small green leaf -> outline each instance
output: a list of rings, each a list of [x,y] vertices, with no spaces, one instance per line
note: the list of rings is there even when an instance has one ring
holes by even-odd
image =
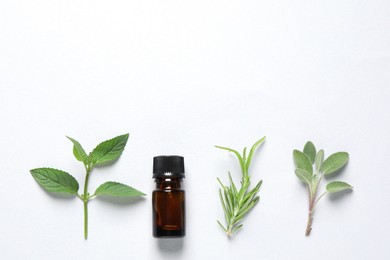
[[[221,228],[225,231],[226,234],[227,230],[218,219],[217,222]]]
[[[324,157],[324,151],[321,149],[317,154],[315,160],[316,169],[319,171],[323,163]]]
[[[130,197],[145,196],[145,194],[127,185],[121,183],[115,182],[106,182],[99,186],[96,190],[94,195],[104,195],[120,197]]]
[[[87,164],[88,156],[83,148],[79,142],[74,139],[70,137],[66,136],[74,145],[73,148],[73,153],[75,157],[78,161],[81,161],[85,164]]]
[[[316,149],[314,145],[311,141],[309,141],[305,144],[303,152],[305,153],[311,162],[313,164],[315,160],[316,154]]]
[[[336,182],[332,182],[328,184],[327,184],[326,188],[329,193],[334,193],[345,190],[350,190],[354,188],[346,182],[334,181]]]
[[[309,158],[302,152],[298,150],[294,150],[293,153],[294,160],[297,169],[301,169],[305,170],[311,174],[312,176],[313,172],[312,163],[311,163]]]
[[[296,169],[295,172],[296,176],[303,182],[309,185],[311,185],[312,175],[308,172],[306,170],[300,169]]]
[[[247,159],[246,155],[247,156],[246,154],[247,148],[248,147],[244,147],[242,156],[243,158],[244,163]]]
[[[35,180],[46,190],[50,192],[65,193],[76,194],[79,188],[79,185],[76,179],[68,173],[60,170],[49,168],[37,168],[30,171]]]
[[[247,172],[248,172],[251,161],[254,154],[257,148],[264,142],[266,137],[265,136],[259,140],[251,147],[248,157],[246,161],[244,161],[245,165],[245,168]]]
[[[126,134],[124,135],[118,136],[109,140],[105,141],[101,143],[93,150],[91,154],[92,162],[95,165],[101,165],[115,160],[119,158],[123,151],[126,145],[129,135],[130,134]]]
[[[242,170],[244,171],[244,162],[242,157],[239,152],[233,149],[225,147],[219,146],[215,146],[216,148],[229,151],[229,152],[233,152],[236,156],[238,159]]]
[[[323,163],[321,167],[321,171],[326,175],[330,174],[342,168],[348,161],[349,157],[348,153],[344,152],[338,152],[329,156]]]
[[[247,172],[249,169],[250,163],[251,165],[253,155],[258,147],[264,142],[266,137],[265,136],[259,140],[255,143],[253,144],[249,152],[248,158],[245,163],[246,163],[245,167]]]

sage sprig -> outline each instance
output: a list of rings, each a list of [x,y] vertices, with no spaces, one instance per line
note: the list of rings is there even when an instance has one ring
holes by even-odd
[[[95,166],[103,166],[116,160],[120,157],[126,145],[129,135],[125,134],[103,142],[96,146],[91,153],[87,154],[79,142],[70,137],[66,137],[73,143],[73,153],[76,159],[82,162],[86,172],[83,193],[78,194],[79,184],[73,176],[66,172],[61,170],[50,168],[41,168],[33,169],[30,171],[35,180],[46,190],[49,192],[69,194],[73,196],[77,196],[84,204],[84,238],[87,239],[88,235],[88,204],[89,200],[97,196],[133,197],[145,196],[145,194],[127,185],[121,183],[108,181],[104,183],[97,188],[92,196],[88,191],[88,184],[91,173]]]
[[[293,156],[296,167],[295,174],[307,186],[309,201],[309,209],[307,225],[305,235],[309,237],[312,227],[314,209],[320,199],[325,195],[329,193],[334,193],[347,190],[351,190],[353,187],[347,183],[338,181],[331,182],[326,185],[326,190],[321,195],[317,197],[319,187],[323,177],[337,172],[346,165],[349,159],[349,154],[345,152],[338,152],[331,155],[324,161],[324,152],[321,148],[317,153],[314,144],[309,140],[305,145],[303,151],[295,150],[293,152]],[[313,163],[315,167],[313,171]]]
[[[216,146],[214,147],[232,152],[236,155],[240,165],[242,174],[240,189],[238,189],[229,171],[228,174],[230,183],[228,187],[224,185],[218,177],[217,179],[222,188],[219,189],[219,195],[224,213],[226,223],[226,227],[218,220],[216,221],[229,237],[230,237],[243,227],[241,223],[250,210],[256,205],[260,198],[257,194],[262,184],[262,179],[256,184],[257,185],[250,190],[250,183],[249,167],[256,149],[264,142],[265,138],[265,137],[256,142],[251,148],[247,156],[247,148],[245,147],[242,155],[234,149],[220,146]]]

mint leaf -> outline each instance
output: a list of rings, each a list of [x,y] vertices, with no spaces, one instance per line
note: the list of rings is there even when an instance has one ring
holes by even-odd
[[[302,152],[298,150],[294,150],[293,152],[293,156],[295,164],[296,164],[296,168],[305,170],[311,174],[312,176],[313,172],[312,163],[311,164],[309,157],[308,159],[307,155]]]
[[[296,169],[295,172],[296,176],[303,182],[309,185],[311,185],[312,175],[308,172],[306,170],[300,169]]]
[[[76,159],[83,162],[85,167],[85,176],[84,189],[82,193],[78,195],[79,185],[76,179],[68,173],[60,170],[49,168],[41,168],[33,169],[30,171],[33,177],[41,187],[50,192],[67,193],[77,196],[82,201],[84,210],[84,238],[87,239],[88,235],[88,201],[94,196],[99,195],[122,196],[143,196],[145,194],[129,186],[120,183],[112,182],[107,182],[103,184],[98,188],[92,197],[88,191],[88,185],[91,173],[95,166],[116,160],[122,153],[127,142],[129,134],[125,134],[103,142],[98,145],[91,153],[87,154],[79,142],[72,138],[67,136],[67,137],[73,144],[73,153]]]
[[[346,182],[334,181],[336,182],[332,182],[328,184],[327,183],[326,190],[330,193],[334,193],[339,192],[345,190],[350,190],[354,188]]]
[[[79,190],[79,185],[76,179],[68,173],[57,169],[49,168],[37,168],[30,171],[35,180],[46,190],[50,192],[64,193],[77,194],[78,188]]]
[[[88,156],[83,148],[79,142],[74,139],[70,137],[66,136],[74,145],[73,148],[73,153],[75,157],[77,160],[83,162],[86,166],[88,163]]]
[[[316,154],[316,149],[314,145],[311,141],[309,141],[305,144],[303,152],[305,153],[311,162],[313,164],[315,160]]]
[[[145,196],[145,194],[127,185],[121,183],[115,182],[110,182],[112,181],[101,184],[96,190],[94,196],[103,195],[113,196],[122,197],[130,197]]]
[[[118,136],[109,140],[105,141],[101,143],[93,150],[91,154],[92,162],[95,165],[101,165],[115,160],[119,158],[123,151],[126,145],[129,135],[130,134],[126,134],[124,135]]]
[[[348,161],[349,157],[348,153],[344,152],[338,152],[329,156],[323,163],[321,167],[321,171],[326,175],[330,174],[342,168]]]
[[[324,158],[324,152],[322,149],[319,151],[318,152],[315,159],[315,163],[317,171],[319,171],[322,165]]]

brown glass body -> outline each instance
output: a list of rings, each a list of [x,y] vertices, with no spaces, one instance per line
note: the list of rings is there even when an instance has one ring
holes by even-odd
[[[167,178],[156,178],[156,188],[153,192],[152,198],[153,214],[153,236],[158,238],[165,237],[183,237],[185,234],[185,192],[181,189],[182,179],[177,178],[173,179]]]

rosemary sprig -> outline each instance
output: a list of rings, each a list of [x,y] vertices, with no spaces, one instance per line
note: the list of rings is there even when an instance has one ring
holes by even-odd
[[[250,190],[250,182],[249,167],[256,149],[263,143],[266,137],[263,137],[252,146],[247,157],[247,148],[245,147],[242,155],[234,149],[218,146],[214,147],[232,152],[237,156],[241,169],[242,173],[241,186],[239,190],[234,183],[230,173],[228,174],[229,176],[230,186],[225,186],[218,177],[217,179],[223,189],[219,188],[219,195],[224,212],[226,228],[221,222],[217,220],[218,225],[226,232],[229,238],[242,228],[243,224],[241,224],[242,220],[257,203],[260,197],[257,194],[262,184],[262,180],[260,180],[254,188]]]

